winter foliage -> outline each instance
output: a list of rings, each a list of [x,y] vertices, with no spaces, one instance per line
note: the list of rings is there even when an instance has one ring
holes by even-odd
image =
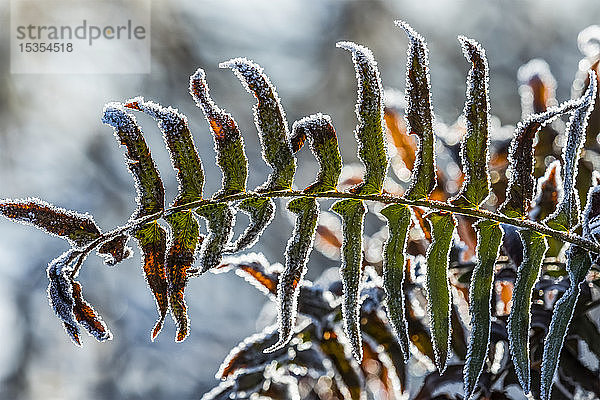
[[[212,195],[203,194],[205,175],[185,114],[141,97],[105,105],[102,121],[113,129],[135,183],[137,209],[126,224],[102,233],[90,215],[68,211],[34,198],[0,201],[0,213],[11,220],[32,225],[67,240],[72,247],[47,265],[49,302],[73,342],[81,346],[80,326],[101,342],[112,338],[104,321],[83,298],[81,285],[76,279],[86,258],[94,250],[112,266],[133,255],[127,244],[132,235],[141,251],[143,273],[156,302],[158,318],[150,337],[155,340],[170,312],[177,328],[175,340],[181,342],[191,333],[185,296],[188,280],[208,272],[234,271],[278,303],[278,324],[246,339],[231,351],[216,375],[224,381],[202,398],[223,399],[254,393],[270,398],[299,398],[299,369],[316,382],[326,381],[330,391],[342,398],[364,399],[371,380],[376,379],[391,392],[406,392],[406,363],[414,356],[429,360],[439,377],[459,375],[464,387],[464,399],[490,395],[495,365],[503,360],[493,345],[501,337],[508,343],[510,366],[525,394],[548,400],[561,372],[561,359],[588,275],[600,252],[600,183],[597,173],[582,184],[588,199],[583,212],[580,205],[582,152],[590,136],[591,115],[599,109],[596,72],[589,70],[585,92],[556,106],[547,105],[556,85],[546,64],[538,60],[519,71],[519,79],[533,94],[523,121],[518,124],[505,157],[511,169],[498,191],[499,174],[493,165],[488,62],[482,44],[460,35],[458,39],[470,67],[466,81],[466,99],[463,110],[464,132],[456,160],[462,168],[459,188],[447,194],[447,178],[436,164],[437,145],[426,39],[404,21],[395,21],[407,34],[405,133],[391,125],[395,114],[385,105],[383,83],[372,51],[348,40],[335,45],[350,52],[357,79],[356,127],[354,132],[365,174],[345,180],[336,131],[329,115],[317,113],[295,121],[290,129],[277,89],[259,65],[243,57],[220,63],[220,68],[230,68],[256,100],[253,111],[264,161],[272,170],[265,183],[252,191],[247,189],[248,165],[242,132],[235,120],[212,100],[203,68],[191,75],[188,90],[207,121],[214,140],[215,159],[222,172],[221,189]],[[562,296],[552,304],[546,338],[536,350],[543,353],[540,368],[532,364],[531,332],[537,323],[536,289],[547,271],[545,259],[564,260]],[[286,198],[295,222],[283,257],[284,265],[270,264],[260,253],[234,254],[254,246],[275,216],[277,198]],[[165,208],[165,188],[134,112],[153,117],[164,139],[180,187],[172,203]],[[339,280],[316,284],[304,279],[311,252],[326,243],[340,252]],[[553,119],[569,114],[561,160],[542,164],[543,176],[535,180],[539,148]],[[302,190],[294,190],[294,175],[299,168],[295,156],[307,142],[320,167],[314,182]],[[505,303],[512,302],[503,319],[494,311],[497,295],[496,278],[501,272],[501,257],[516,266],[513,286]],[[406,190],[387,190],[388,166],[400,161],[413,168]],[[319,223],[321,199],[336,199],[330,209],[341,220],[341,229]],[[385,221],[387,226],[371,237],[365,235],[365,215],[373,211]],[[235,240],[233,234],[238,210],[248,215],[249,223]],[[470,312],[470,335],[466,336],[457,310],[461,303]],[[457,278],[451,270],[470,263],[470,271]],[[387,136],[403,152],[388,153]],[[535,97],[540,84],[546,89],[546,98]],[[487,202],[492,196],[500,206],[493,210]],[[436,385],[425,378],[424,388]],[[200,221],[206,221],[206,232],[202,232]],[[381,244],[373,252],[372,241]],[[416,147],[409,137],[416,134]],[[418,317],[426,314],[427,325]],[[419,299],[427,304],[420,310]],[[379,369],[368,368],[372,361]]]

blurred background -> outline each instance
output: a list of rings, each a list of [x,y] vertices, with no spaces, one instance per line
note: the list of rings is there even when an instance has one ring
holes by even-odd
[[[214,101],[233,115],[243,132],[250,165],[249,188],[262,184],[269,170],[260,157],[257,132],[252,120],[253,99],[229,70],[220,70],[217,63],[240,55],[260,63],[277,87],[289,122],[319,111],[333,116],[345,162],[356,161],[356,145],[354,141],[356,81],[349,53],[335,48],[337,40],[350,40],[368,46],[376,56],[385,88],[404,89],[407,38],[392,20],[406,19],[429,43],[434,110],[438,120],[452,124],[463,110],[467,66],[455,36],[461,34],[476,39],[485,47],[490,64],[491,111],[506,125],[514,125],[521,117],[517,72],[520,66],[535,57],[546,60],[558,82],[556,92],[558,101],[571,97],[571,86],[582,56],[577,47],[577,33],[600,20],[600,6],[596,0],[542,1],[507,0],[488,2],[473,0],[451,1],[241,1],[153,1],[152,6],[152,73],[144,75],[19,75],[10,73],[9,46],[10,3],[4,0],[0,4],[0,198],[36,196],[59,206],[93,214],[100,227],[106,231],[127,220],[135,207],[133,182],[111,129],[100,122],[103,105],[110,101],[122,101],[137,95],[176,107],[187,116],[207,175],[206,194],[218,190],[222,177],[214,162],[213,141],[203,116],[188,94],[188,77],[199,67],[205,68]],[[73,346],[48,304],[45,265],[67,248],[64,242],[33,229],[0,219],[0,399],[70,399],[91,398],[114,399],[195,399],[215,385],[214,375],[227,352],[243,338],[273,322],[277,313],[264,296],[232,274],[206,275],[190,281],[186,294],[192,331],[185,343],[174,344],[174,325],[169,319],[155,344],[149,341],[156,315],[154,301],[141,273],[140,253],[111,269],[94,255],[88,259],[80,276],[87,297],[110,327],[115,339],[102,345],[85,335],[83,349]],[[286,241],[292,228],[282,203],[278,203],[278,215],[254,250],[263,252],[271,262],[282,262]],[[177,182],[160,134],[153,120],[139,116],[146,138],[160,170],[170,202],[177,192]],[[318,166],[309,152],[301,151],[298,161],[305,172],[297,175],[298,188],[311,182]],[[308,278],[314,278],[326,269],[340,264],[314,251],[311,256]],[[133,14],[125,0],[122,7]]]

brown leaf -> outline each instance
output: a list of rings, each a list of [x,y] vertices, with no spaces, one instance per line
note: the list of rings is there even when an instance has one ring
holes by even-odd
[[[91,334],[99,341],[103,341],[112,339],[112,336],[106,325],[100,316],[95,311],[90,304],[85,301],[82,295],[82,289],[81,284],[77,281],[72,281],[72,287],[74,303],[73,310],[74,315],[78,323],[82,325]]]
[[[110,240],[105,242],[100,246],[98,250],[98,254],[104,258],[104,262],[109,266],[113,266],[122,261],[132,256],[133,253],[131,248],[126,246],[130,236],[126,234],[121,234]]]

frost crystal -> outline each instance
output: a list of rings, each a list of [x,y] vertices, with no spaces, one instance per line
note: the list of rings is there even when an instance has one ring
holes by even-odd
[[[351,51],[358,84],[358,97],[355,111],[358,119],[358,124],[354,132],[358,145],[358,156],[365,166],[365,175],[362,183],[353,188],[352,191],[359,194],[370,194],[381,193],[388,166],[388,159],[386,151],[386,143],[384,137],[385,128],[384,115],[384,92],[376,62],[370,49],[352,42],[337,42],[336,47]]]
[[[74,261],[75,256],[73,250],[68,250],[60,256],[49,263],[47,270],[47,275],[49,280],[48,293],[49,301],[55,312],[62,322],[67,333],[76,345],[81,346],[79,335],[79,328],[74,315],[73,308],[75,304],[73,297],[73,288],[71,282],[70,273],[74,270],[70,264]]]
[[[263,72],[262,67],[252,61],[245,58],[235,58],[219,64],[219,68],[229,68],[233,70],[248,92],[254,95],[258,102],[253,108],[255,124],[259,133],[263,159],[273,170],[267,181],[256,191],[283,190],[290,190],[296,167],[296,161],[293,155],[289,138],[288,126],[285,114],[278,95],[274,86]]]

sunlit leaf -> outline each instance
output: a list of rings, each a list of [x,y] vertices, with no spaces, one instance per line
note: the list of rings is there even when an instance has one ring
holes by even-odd
[[[115,135],[120,143],[126,147],[127,151],[126,157],[127,165],[134,178],[136,186],[138,208],[132,217],[132,219],[156,213],[164,209],[164,188],[160,176],[141,131],[133,115],[127,112],[125,107],[119,103],[109,103],[105,106],[102,120],[105,124],[113,126]]]
[[[469,296],[471,320],[471,333],[468,344],[468,351],[464,369],[464,388],[465,396],[468,400],[472,396],[487,357],[490,341],[491,317],[490,313],[492,284],[495,264],[498,257],[503,234],[502,230],[497,222],[481,220],[475,225],[477,233],[477,262],[471,278]]]
[[[210,97],[209,88],[207,84],[204,70],[198,69],[190,78],[189,90],[196,103],[203,111],[213,133],[216,155],[216,161],[223,173],[221,190],[215,194],[215,198],[245,191],[248,173],[248,161],[245,153],[243,137],[233,117],[218,107]]]
[[[406,97],[408,106],[406,112],[406,117],[409,133],[417,135],[419,141],[418,150],[411,177],[410,186],[403,196],[411,200],[426,199],[436,186],[434,147],[434,134],[433,130],[434,120],[431,99],[428,53],[427,45],[423,37],[404,21],[395,21],[395,24],[404,29],[409,39],[409,47],[407,51],[406,82]]]
[[[436,365],[440,373],[444,372],[449,355],[449,349],[451,338],[451,325],[450,321],[451,303],[451,295],[448,274],[449,255],[456,224],[456,220],[452,214],[440,212],[432,212],[426,216],[432,227],[432,241],[427,250],[426,258],[427,262],[427,276],[426,283],[429,317]]]
[[[204,174],[202,165],[192,138],[188,125],[187,118],[176,109],[170,107],[166,108],[151,101],[145,101],[141,96],[128,101],[125,107],[141,111],[156,119],[168,149],[172,165],[177,174],[179,185],[179,193],[173,204],[177,206],[201,199],[204,182]]]
[[[231,240],[233,233],[233,227],[235,223],[235,215],[233,209],[227,203],[215,203],[202,206],[196,209],[195,212],[207,221],[207,226],[208,234],[204,239],[200,251],[200,274],[218,266],[221,262],[226,246]]]
[[[559,230],[567,231],[578,224],[580,209],[579,196],[576,190],[575,181],[578,170],[578,162],[585,139],[587,124],[590,114],[594,107],[594,103],[596,98],[597,82],[595,72],[590,71],[590,85],[580,100],[580,105],[572,114],[567,127],[567,143],[563,150],[563,187],[562,196],[556,208],[555,212],[544,221],[550,227]]]
[[[66,239],[75,246],[84,246],[100,236],[100,230],[94,221],[92,216],[88,214],[83,214],[59,208],[36,198],[30,198],[22,200],[9,200],[11,199],[0,200],[0,213],[9,219],[39,228],[49,233]]]
[[[184,211],[176,212],[165,217],[171,228],[172,236],[168,245],[166,261],[166,268],[167,289],[169,300],[170,308],[172,315],[177,327],[176,341],[179,342],[184,340],[189,333],[189,320],[187,316],[187,307],[184,297],[184,293],[188,278],[187,273],[194,263],[196,250],[199,243],[199,225],[192,211]]]
[[[338,144],[337,136],[330,117],[319,113],[305,117],[293,123],[291,141],[294,152],[298,151],[307,137],[312,152],[315,156],[319,164],[320,168],[315,182],[308,186],[304,191],[307,193],[316,193],[336,190],[338,180],[342,167],[342,162]]]
[[[360,306],[360,290],[362,282],[362,264],[363,258],[362,239],[364,219],[366,208],[361,200],[348,199],[335,202],[330,209],[342,218],[343,227],[342,264],[340,271],[343,287],[342,313],[344,321],[344,330],[350,342],[354,358],[360,362],[362,358],[360,326],[359,322]]]
[[[98,254],[104,258],[104,262],[109,266],[113,266],[130,257],[133,255],[132,249],[126,245],[130,237],[128,234],[121,234],[106,242],[101,245],[98,249]]]
[[[81,284],[77,281],[72,281],[72,293],[74,302],[73,307],[73,313],[77,322],[81,325],[100,342],[112,339],[112,336],[106,325],[100,316],[96,312],[90,304],[86,302],[82,295],[82,289]]]
[[[273,200],[269,198],[246,198],[235,207],[249,216],[250,222],[248,226],[235,242],[225,248],[225,252],[234,253],[251,247],[255,245],[266,228],[272,222],[275,212],[275,204]]]
[[[247,91],[253,94],[259,102],[253,107],[254,119],[260,138],[263,159],[273,170],[264,184],[255,190],[259,191],[290,190],[296,167],[296,161],[293,155],[289,138],[289,131],[285,114],[278,95],[274,86],[258,64],[244,58],[235,58],[220,64],[219,67],[232,69],[236,75],[242,82]]]
[[[466,119],[466,134],[463,139],[461,149],[461,154],[465,177],[461,191],[450,201],[455,205],[474,208],[478,208],[488,196],[490,191],[490,181],[487,163],[489,158],[488,149],[489,143],[488,138],[489,116],[489,76],[487,60],[484,49],[474,40],[459,36],[464,55],[472,64],[467,80],[467,97],[463,111]]]
[[[544,350],[542,359],[541,374],[541,400],[549,400],[552,388],[552,384],[555,373],[557,369],[565,337],[574,312],[576,303],[580,293],[580,288],[592,263],[588,252],[572,244],[567,252],[567,269],[571,283],[569,288],[555,304],[549,329],[544,344]]]
[[[288,204],[288,209],[296,215],[296,221],[292,235],[287,244],[285,253],[286,261],[285,268],[280,276],[277,290],[278,294],[278,315],[279,339],[277,343],[265,351],[272,352],[285,346],[291,340],[296,319],[298,304],[298,295],[300,291],[300,284],[306,271],[306,263],[312,250],[319,210],[318,202],[313,198],[304,197],[291,200]]]
[[[387,296],[386,303],[386,307],[389,320],[400,343],[406,361],[409,356],[408,333],[407,322],[405,316],[405,298],[403,286],[404,286],[405,268],[405,253],[408,231],[411,220],[410,210],[406,206],[398,204],[394,204],[383,208],[380,212],[388,221],[389,237],[384,247],[383,268],[383,285]]]
[[[548,247],[546,236],[532,230],[519,230],[519,234],[523,245],[523,259],[518,268],[517,275],[512,297],[512,305],[508,321],[509,345],[513,363],[521,386],[527,395],[530,391],[529,335],[530,323],[530,313],[532,293],[532,289],[538,278],[542,262]]]
[[[233,268],[235,273],[243,278],[265,294],[272,296],[277,295],[277,288],[279,277],[283,268],[280,264],[270,264],[262,253],[249,253],[238,256],[229,256],[224,258],[220,267],[212,271],[215,273],[226,272]]]
[[[148,285],[154,296],[159,316],[151,335],[151,339],[154,340],[162,328],[162,326],[168,310],[168,296],[166,272],[165,266],[166,258],[166,242],[167,234],[164,228],[155,221],[144,225],[135,231],[135,237],[138,241],[142,251],[144,276]]]
[[[358,155],[365,166],[365,175],[362,183],[350,190],[355,193],[364,195],[381,193],[388,166],[384,135],[385,130],[384,111],[384,93],[376,62],[371,51],[367,48],[352,42],[339,42],[335,45],[351,52],[358,83],[358,97],[356,107],[356,113],[358,120],[358,124],[355,130],[355,134],[358,145]]]

